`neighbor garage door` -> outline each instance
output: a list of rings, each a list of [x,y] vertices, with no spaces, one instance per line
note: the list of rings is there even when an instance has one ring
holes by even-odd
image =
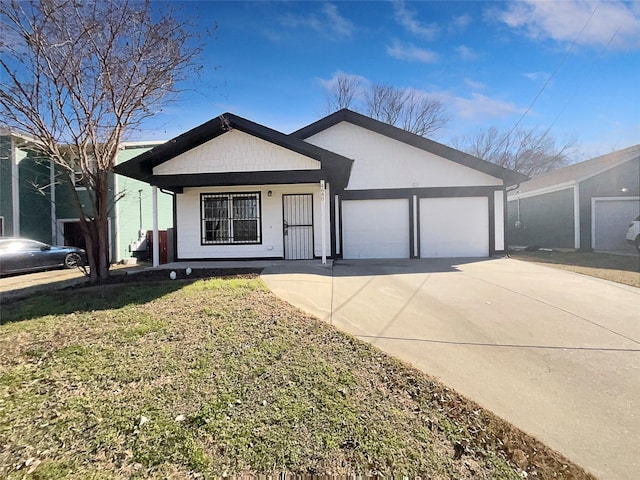
[[[614,199],[610,198],[604,199],[593,198],[592,203],[592,249],[599,251],[634,251],[633,246],[626,243],[625,239],[629,224],[640,212],[640,202],[637,198],[629,199]]]
[[[385,199],[383,200],[346,200],[342,202],[343,259],[369,258],[409,258],[409,203],[407,199]]]
[[[489,253],[489,220],[488,197],[457,197],[455,198],[420,198],[420,257],[425,258],[448,257],[487,257]]]

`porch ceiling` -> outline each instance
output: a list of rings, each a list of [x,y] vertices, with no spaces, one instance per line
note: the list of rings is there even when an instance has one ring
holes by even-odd
[[[164,189],[178,193],[182,192],[184,188],[191,187],[220,186],[257,185],[316,183],[323,179],[332,184],[332,175],[324,169],[318,170],[261,171],[253,172],[238,172],[203,174],[161,175],[154,175],[149,183]]]

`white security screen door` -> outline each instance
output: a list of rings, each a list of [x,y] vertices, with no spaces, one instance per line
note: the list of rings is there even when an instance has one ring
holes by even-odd
[[[312,194],[287,194],[283,196],[283,219],[284,253],[285,259],[313,259],[314,255],[313,246],[313,198]]]

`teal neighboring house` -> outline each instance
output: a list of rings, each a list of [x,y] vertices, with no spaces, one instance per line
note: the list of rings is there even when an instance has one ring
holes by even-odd
[[[51,244],[85,246],[79,227],[80,214],[73,200],[73,189],[77,189],[81,200],[86,194],[63,169],[37,151],[34,140],[25,135],[6,129],[0,129],[0,236],[29,238]],[[109,220],[110,228],[111,262],[116,263],[132,258],[145,258],[147,249],[146,232],[153,229],[151,186],[146,183],[113,174],[110,188],[111,198],[117,199]],[[158,192],[158,230],[165,230],[173,227],[173,199],[171,195]],[[133,142],[122,143],[117,162],[121,163],[147,151],[162,142]]]

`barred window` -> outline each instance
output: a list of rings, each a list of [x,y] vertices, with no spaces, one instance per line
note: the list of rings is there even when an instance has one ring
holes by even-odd
[[[201,194],[202,217],[201,230],[201,244],[244,244],[261,242],[260,209],[260,193],[239,193],[235,194]]]

